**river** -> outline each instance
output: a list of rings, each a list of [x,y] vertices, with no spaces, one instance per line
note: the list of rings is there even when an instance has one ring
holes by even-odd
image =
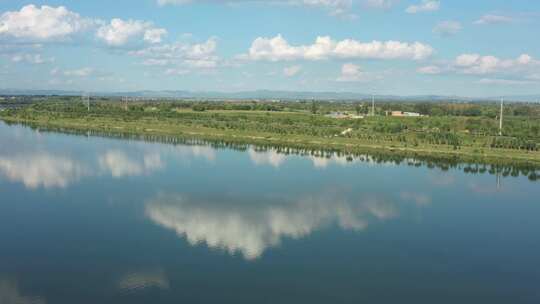
[[[0,124],[0,303],[131,303],[514,303],[540,303],[540,183],[533,178],[540,172],[534,170],[498,169],[480,164],[456,164],[445,166],[409,159],[384,161],[369,155],[351,156],[305,151],[292,151],[246,146],[240,149],[201,143],[172,143],[45,132],[22,126]]]

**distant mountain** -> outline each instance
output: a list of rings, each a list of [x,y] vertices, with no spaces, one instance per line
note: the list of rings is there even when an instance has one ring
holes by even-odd
[[[181,98],[192,99],[211,99],[220,100],[227,99],[242,100],[249,99],[272,100],[342,100],[346,101],[359,100],[370,100],[372,95],[352,92],[320,92],[298,91],[261,90],[249,91],[229,92],[207,91],[163,90],[159,91],[142,90],[144,91],[118,92],[90,92],[93,96],[116,97],[134,97],[157,98],[172,98],[177,99]],[[376,99],[380,100],[397,101],[422,101],[426,102],[449,101],[497,101],[504,97],[507,102],[540,102],[540,95],[530,95],[498,96],[477,98],[458,96],[424,95],[410,96],[385,95],[375,95]],[[77,96],[84,93],[81,91],[45,90],[29,90],[7,89],[0,89],[0,95],[14,95]]]

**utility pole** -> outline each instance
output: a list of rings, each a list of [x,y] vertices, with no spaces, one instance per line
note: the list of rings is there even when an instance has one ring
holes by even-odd
[[[90,98],[89,94],[85,92],[85,93],[82,94],[81,98],[83,103],[85,103],[87,107],[87,111],[90,112]]]
[[[500,110],[500,114],[499,129],[499,136],[502,136],[503,120],[503,112],[504,102],[504,98],[501,98]]]
[[[372,94],[372,116],[375,116],[375,96],[376,95]]]

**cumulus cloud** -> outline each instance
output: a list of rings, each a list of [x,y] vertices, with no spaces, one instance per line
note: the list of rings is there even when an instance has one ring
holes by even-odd
[[[433,75],[442,73],[442,69],[441,68],[437,66],[432,65],[430,66],[426,66],[418,68],[417,71],[418,73],[423,74]]]
[[[361,70],[361,67],[357,65],[350,63],[344,63],[341,69],[341,74],[337,81],[344,82],[352,82],[365,81],[367,78],[367,74]]]
[[[351,18],[355,18],[356,16],[350,12],[354,0],[274,0],[272,1],[268,1],[269,4],[280,4],[298,6],[313,7],[327,10],[331,15],[335,16]],[[171,5],[182,5],[201,2],[221,4],[250,3],[264,3],[264,1],[256,0],[228,0],[224,1],[214,0],[157,0],[157,4],[160,6]]]
[[[302,69],[301,66],[297,65],[292,65],[294,66],[285,67],[283,71],[283,74],[288,77],[292,77],[298,75],[298,74],[301,70]]]
[[[96,21],[84,18],[62,6],[54,7],[44,5],[40,7],[33,5],[23,6],[20,11],[10,11],[2,14],[0,18],[0,36],[10,36],[18,39],[34,41],[63,40],[67,39],[71,36],[92,26]]]
[[[169,44],[163,44],[152,46],[139,50],[128,52],[132,56],[145,58],[143,64],[150,65],[169,65],[170,74],[178,74],[172,71],[185,71],[189,68],[200,69],[212,69],[217,68],[220,63],[220,58],[216,55],[217,43],[217,38],[209,38],[206,42],[192,44],[190,43],[180,42]]]
[[[483,78],[478,81],[478,83],[488,85],[503,85],[507,86],[522,85],[528,85],[538,83],[537,81],[527,80],[504,79],[495,78]]]
[[[84,67],[84,68],[70,70],[66,70],[62,72],[61,73],[66,76],[85,77],[87,77],[93,74],[95,70],[92,68],[88,67]],[[55,75],[61,72],[57,69],[52,69],[51,74]]]
[[[434,33],[444,37],[447,37],[455,35],[463,29],[462,24],[456,21],[442,21],[435,26],[433,30]]]
[[[399,0],[364,0],[364,5],[370,8],[383,9],[389,9],[399,2]]]
[[[190,73],[190,71],[185,69],[179,68],[170,68],[165,70],[165,75],[172,76],[177,76],[186,75]]]
[[[169,61],[166,59],[160,59],[150,58],[145,60],[144,60],[142,64],[148,66],[164,66],[169,64]]]
[[[533,59],[529,54],[523,54],[515,59],[501,59],[492,55],[482,56],[478,54],[462,54],[455,59],[454,66],[459,72],[466,74],[487,74],[505,71],[515,71],[540,66],[540,61]]]
[[[339,41],[335,41],[328,36],[319,36],[313,44],[309,45],[291,46],[280,34],[272,38],[259,37],[254,40],[247,54],[239,55],[240,59],[273,61],[304,60],[322,60],[331,58],[354,59],[400,59],[419,60],[424,59],[432,55],[433,49],[431,46],[417,42],[412,43],[408,43],[397,41],[389,41],[383,42],[379,41],[363,42],[351,39],[347,39]]]
[[[414,5],[409,6],[406,10],[406,12],[410,14],[414,14],[422,12],[428,12],[435,11],[439,10],[440,6],[440,1],[424,0],[421,3]]]
[[[110,46],[122,46],[135,39],[153,44],[160,43],[162,39],[168,32],[164,29],[155,27],[151,22],[147,22],[136,20],[124,20],[116,18],[111,20],[109,24],[104,25],[99,28],[96,33],[96,37]]]
[[[492,14],[486,14],[474,22],[474,24],[481,25],[502,24],[512,23],[515,20],[511,17],[502,15]]]
[[[39,64],[50,63],[55,61],[54,58],[45,58],[40,54],[16,54],[11,57],[11,61],[17,63],[21,63],[21,62],[33,64]]]
[[[482,76],[483,78],[479,79],[478,83],[485,84],[523,85],[535,83],[534,77],[540,67],[540,61],[527,54],[523,54],[513,59],[504,59],[491,55],[483,55],[473,53],[469,54],[464,54],[457,56],[452,62],[443,63],[421,67],[417,69],[417,72],[423,74],[437,74],[446,73],[463,74],[475,76]]]
[[[146,206],[146,215],[155,223],[165,228],[173,230],[180,236],[185,237],[191,245],[205,244],[209,247],[226,251],[231,254],[241,253],[245,259],[252,260],[261,256],[268,248],[279,245],[283,238],[299,239],[308,235],[319,229],[335,224],[343,229],[357,231],[365,229],[368,225],[370,220],[387,220],[398,216],[398,211],[394,205],[386,201],[368,197],[362,198],[358,201],[353,201],[323,194],[315,197],[306,197],[282,203],[246,205],[215,203],[194,200],[180,195],[161,195],[149,201]]]

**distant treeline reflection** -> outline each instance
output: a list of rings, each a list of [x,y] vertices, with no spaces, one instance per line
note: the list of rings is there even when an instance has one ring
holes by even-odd
[[[323,158],[341,157],[348,162],[360,161],[381,164],[387,164],[404,165],[418,167],[424,167],[446,171],[453,169],[461,170],[468,174],[483,174],[498,175],[504,177],[511,177],[525,176],[531,181],[538,181],[540,173],[540,165],[528,162],[510,162],[506,160],[491,160],[471,158],[467,159],[453,155],[425,155],[404,151],[367,149],[361,148],[344,151],[333,149],[314,149],[302,144],[292,145],[272,145],[241,140],[229,141],[173,136],[151,135],[96,131],[92,130],[84,131],[65,128],[41,127],[31,124],[22,124],[40,132],[54,132],[79,136],[105,137],[179,145],[192,146],[207,146],[216,149],[226,149],[240,151],[247,151],[251,149],[257,152],[266,152],[271,151],[285,155],[309,156]]]

